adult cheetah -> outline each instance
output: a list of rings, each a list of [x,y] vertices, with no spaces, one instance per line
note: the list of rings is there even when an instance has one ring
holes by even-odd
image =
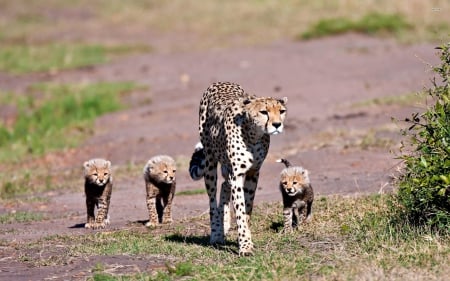
[[[250,216],[252,212],[254,198],[259,176],[259,171],[268,152],[270,141],[270,135],[275,135],[283,132],[283,124],[286,114],[286,108],[287,98],[258,97],[248,94],[237,84],[226,82],[217,82],[208,87],[204,93],[200,103],[199,118],[199,128],[200,140],[203,147],[204,163],[196,176],[203,175],[210,203],[210,223],[211,233],[210,244],[224,243],[224,238],[229,228],[229,208],[230,198],[234,207],[238,229],[239,255],[244,256],[253,254],[253,246],[249,224]],[[221,188],[219,205],[216,198],[217,188],[217,163],[221,164],[224,181]],[[197,149],[195,156],[202,156]],[[190,169],[191,174],[195,169]]]

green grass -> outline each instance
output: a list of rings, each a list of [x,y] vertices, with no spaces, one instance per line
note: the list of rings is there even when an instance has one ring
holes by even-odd
[[[391,105],[408,106],[415,105],[419,103],[423,103],[425,97],[423,93],[410,93],[406,94],[393,96],[388,96],[370,99],[355,103],[350,106],[354,108],[370,106],[387,106]]]
[[[137,88],[132,82],[118,82],[116,83],[100,83],[81,85],[42,84],[33,86],[29,93],[25,95],[11,95],[15,97],[7,104],[18,109],[14,122],[10,127],[0,123],[0,161],[20,160],[25,155],[41,155],[52,150],[75,146],[85,135],[90,133],[92,122],[95,118],[103,114],[121,109],[120,95]]]
[[[204,216],[190,219],[171,226],[150,230],[143,227],[130,228],[126,230],[98,232],[80,236],[52,236],[33,243],[21,245],[20,251],[24,260],[34,265],[61,265],[76,257],[81,259],[94,255],[123,255],[146,259],[163,265],[158,269],[119,276],[114,273],[110,265],[97,266],[92,280],[179,280],[182,276],[196,280],[291,280],[315,279],[334,280],[360,280],[378,276],[382,279],[393,280],[405,280],[413,277],[424,280],[445,276],[450,270],[448,259],[450,252],[450,237],[448,233],[435,233],[425,228],[416,229],[402,222],[392,219],[388,210],[389,196],[350,197],[317,197],[314,209],[315,216],[312,222],[293,233],[280,232],[282,225],[282,204],[264,204],[257,207],[252,218],[252,232],[255,245],[255,256],[241,258],[237,257],[236,230],[232,229],[226,245],[215,248],[208,245],[208,217]],[[56,258],[49,254],[52,250],[49,245],[64,244],[67,250]],[[36,259],[32,253],[39,253],[41,259]],[[414,273],[409,272],[414,267]]]
[[[18,163],[29,157],[37,157],[47,153],[76,146],[89,135],[93,132],[93,122],[98,116],[124,108],[121,99],[124,95],[140,87],[130,82],[117,82],[111,83],[103,82],[91,84],[38,84],[31,87],[26,94],[19,95],[11,93],[3,95],[0,99],[0,107],[5,106],[16,108],[16,113],[13,117],[14,122],[6,124],[0,123],[0,161],[4,164],[11,164]],[[24,194],[38,191],[54,189],[56,184],[52,182],[52,176],[48,174],[48,170],[44,167],[36,167],[32,169],[26,165],[22,165],[17,173],[18,166],[13,165],[4,165],[0,175],[0,198],[11,198],[19,194]]]
[[[30,212],[18,211],[19,212],[15,212],[6,214],[0,214],[0,224],[21,223],[27,222],[38,221],[43,220],[44,218],[43,214]]]
[[[409,29],[413,26],[407,22],[403,16],[395,14],[370,13],[358,20],[353,20],[341,17],[337,18],[324,19],[320,20],[309,28],[306,32],[302,33],[300,37],[303,39],[309,39],[341,34],[350,32],[354,32],[371,35],[382,34],[390,34],[399,35],[399,33]]]
[[[202,188],[198,189],[196,189],[181,191],[176,193],[177,196],[190,195],[206,194],[206,189]]]
[[[64,176],[65,180],[64,182],[58,181],[54,182],[51,175],[49,173],[47,167],[36,167],[32,168],[24,167],[16,168],[18,167],[9,167],[5,165],[0,173],[0,199],[16,199],[23,203],[35,199],[34,197],[25,197],[19,198],[18,195],[27,195],[40,191],[45,191],[54,190],[62,188],[68,189],[74,185],[73,178],[76,174],[72,171],[66,170]]]
[[[56,71],[64,69],[74,68],[98,64],[106,62],[105,48],[100,46],[55,45],[47,46],[22,46],[2,46],[0,49],[0,70],[16,74],[31,72],[46,71]]]
[[[107,47],[99,45],[59,44],[52,44],[48,45],[22,45],[0,46],[0,71],[3,71],[15,74],[20,74],[32,72],[37,72],[48,71],[54,73],[61,70],[95,65],[107,62],[111,56],[129,53],[139,51],[146,51],[145,47],[133,46],[127,46]]]

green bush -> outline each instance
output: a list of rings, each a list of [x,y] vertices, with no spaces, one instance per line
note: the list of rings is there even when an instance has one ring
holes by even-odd
[[[410,126],[401,132],[408,138],[403,146],[402,153],[405,148],[410,151],[401,156],[405,163],[405,167],[398,181],[399,187],[396,200],[401,210],[400,214],[410,222],[417,225],[427,224],[439,230],[450,231],[450,79],[450,42],[438,48],[441,64],[432,69],[440,79],[433,78],[431,87],[425,91],[433,101],[423,114],[414,113],[411,118],[404,119]]]

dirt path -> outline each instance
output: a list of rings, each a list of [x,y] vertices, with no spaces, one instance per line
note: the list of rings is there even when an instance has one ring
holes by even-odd
[[[131,163],[143,166],[146,160],[155,154],[169,154],[177,158],[181,166],[177,175],[178,191],[202,188],[202,182],[193,182],[188,176],[186,168],[187,162],[198,139],[197,126],[198,103],[203,90],[213,81],[233,81],[241,84],[247,91],[262,96],[288,96],[288,113],[285,134],[273,137],[269,155],[264,165],[256,198],[257,202],[278,201],[280,197],[277,185],[278,175],[282,168],[275,160],[282,156],[309,169],[316,195],[359,193],[370,193],[391,190],[390,179],[398,162],[388,149],[396,149],[399,139],[398,127],[391,122],[391,117],[405,117],[418,108],[398,105],[354,106],[358,103],[381,97],[401,95],[421,90],[428,81],[425,62],[436,62],[432,45],[400,46],[393,42],[354,35],[346,35],[317,41],[293,43],[281,42],[264,47],[211,51],[204,53],[162,54],[147,54],[125,58],[103,65],[87,69],[63,72],[55,76],[37,75],[26,77],[11,77],[1,73],[0,82],[6,88],[18,90],[33,82],[47,80],[62,82],[117,81],[127,80],[149,86],[148,90],[130,96],[131,109],[104,116],[97,121],[94,135],[81,147],[69,155],[60,153],[47,158],[48,164],[53,165],[54,172],[81,166],[82,161],[94,157],[106,157],[117,165],[125,166]],[[81,226],[86,218],[80,171],[80,188],[75,192],[60,191],[48,194],[49,201],[31,206],[0,206],[3,212],[32,208],[49,213],[55,219],[22,224],[0,224],[0,240],[17,243],[27,240],[33,240],[53,234],[82,234],[86,232]],[[129,223],[146,219],[145,191],[140,169],[133,169],[126,178],[123,174],[117,178],[112,196],[112,229],[126,228]],[[208,209],[206,195],[176,196],[174,208],[175,221],[201,214]],[[23,265],[16,265],[17,270],[11,270],[10,263],[2,267],[1,262],[10,261],[11,254],[6,247],[0,258],[0,280],[6,280],[13,276],[18,280],[25,280],[33,274],[33,269],[27,269],[21,279],[17,272]]]

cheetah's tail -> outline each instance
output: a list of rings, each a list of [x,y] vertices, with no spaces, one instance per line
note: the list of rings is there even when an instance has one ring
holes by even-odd
[[[205,157],[203,145],[200,142],[196,144],[194,152],[192,155],[189,165],[189,173],[192,179],[195,180],[200,180],[204,175],[205,161]]]
[[[287,160],[282,158],[275,161],[281,163],[285,164],[285,165],[287,168],[291,166],[291,163]]]

